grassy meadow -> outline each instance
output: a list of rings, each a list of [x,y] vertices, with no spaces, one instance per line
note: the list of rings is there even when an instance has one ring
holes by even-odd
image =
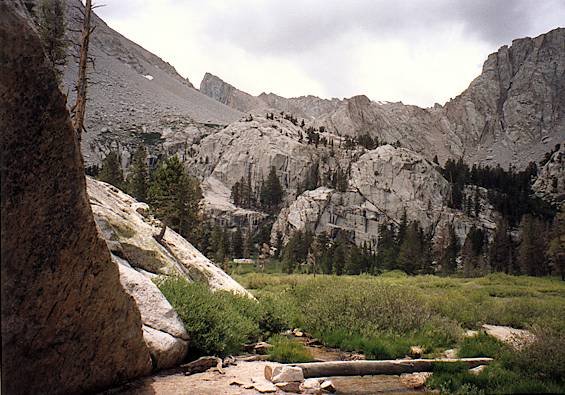
[[[446,393],[565,393],[565,283],[557,279],[496,274],[478,278],[439,277],[430,275],[408,276],[400,272],[388,272],[378,276],[287,275],[279,273],[256,273],[246,268],[233,276],[257,298],[258,303],[221,292],[211,294],[205,287],[176,280],[166,280],[159,287],[179,312],[192,338],[196,340],[201,354],[222,354],[237,353],[242,344],[260,340],[270,341],[275,346],[271,352],[272,359],[284,362],[308,361],[307,350],[278,334],[287,329],[300,328],[326,345],[348,351],[362,352],[370,359],[390,359],[404,357],[415,344],[422,347],[426,357],[440,357],[446,349],[457,349],[460,357],[493,357],[496,361],[476,377],[464,369],[438,370],[427,385]],[[536,335],[536,341],[518,352],[485,334],[470,338],[463,336],[466,329],[478,329],[485,323],[528,329]]]

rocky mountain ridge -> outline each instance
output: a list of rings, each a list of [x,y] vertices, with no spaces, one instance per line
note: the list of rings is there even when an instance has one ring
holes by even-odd
[[[90,43],[89,53],[93,60],[93,66],[89,68],[88,106],[86,116],[86,132],[83,137],[82,150],[86,164],[98,163],[112,149],[120,149],[124,154],[124,166],[128,164],[128,155],[132,148],[140,144],[154,146],[163,141],[162,134],[168,131],[183,131],[188,127],[206,130],[212,125],[225,125],[240,118],[242,114],[238,111],[219,103],[196,90],[189,81],[178,74],[174,67],[112,29],[94,13],[93,24],[96,28]],[[74,87],[77,73],[77,69],[74,57],[79,37],[75,31],[80,31],[80,13],[84,6],[80,0],[69,0],[67,18],[69,26],[69,37],[73,43],[69,48],[69,54],[64,74],[65,87],[70,92],[69,103],[74,103]]]
[[[503,46],[485,61],[482,72],[461,95],[444,104],[425,109],[400,103],[375,102],[362,95],[342,100],[325,100],[313,97],[287,99],[272,95],[277,100],[266,100],[267,95],[251,96],[208,74],[200,85],[201,91],[222,102],[248,111],[267,106],[308,119],[315,118],[312,124],[317,127],[324,126],[337,135],[359,136],[363,132],[391,143],[397,140],[405,147],[420,153],[431,159],[437,155],[442,163],[449,158],[462,157],[470,163],[525,167],[528,162],[539,160],[552,146],[565,138],[565,29],[558,28],[534,38],[525,38],[514,40],[511,46]],[[238,104],[242,97],[246,98],[245,107]]]

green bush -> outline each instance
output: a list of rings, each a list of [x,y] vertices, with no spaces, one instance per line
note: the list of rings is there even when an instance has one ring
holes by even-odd
[[[521,371],[538,379],[559,382],[565,386],[565,333],[557,331],[551,328],[543,327],[535,327],[533,332],[535,337],[534,341],[525,347],[519,352],[512,355],[510,363]]]
[[[190,337],[190,344],[195,354],[200,355],[216,355],[223,356],[239,352],[243,344],[258,339],[260,332],[258,322],[261,315],[260,306],[255,301],[223,291],[211,292],[206,285],[198,283],[189,283],[186,279],[170,277],[157,282],[158,287],[179,315],[183,322]]]
[[[269,356],[270,360],[282,363],[300,363],[313,361],[312,355],[304,345],[285,336],[279,335],[275,335],[270,339],[272,346]]]
[[[464,358],[469,357],[490,357],[495,358],[508,348],[505,345],[496,339],[484,333],[480,333],[479,335],[463,339],[459,347],[458,354],[459,356]]]

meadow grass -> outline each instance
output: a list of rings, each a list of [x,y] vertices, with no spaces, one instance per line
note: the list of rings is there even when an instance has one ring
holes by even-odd
[[[269,354],[270,360],[282,363],[298,363],[311,362],[314,360],[308,349],[302,344],[294,340],[282,335],[275,335],[269,340],[272,347]]]
[[[327,346],[349,351],[362,352],[370,359],[403,358],[413,345],[421,346],[428,357],[438,356],[448,348],[457,348],[461,357],[489,356],[496,360],[479,375],[472,375],[465,369],[437,370],[428,386],[446,393],[484,393],[565,392],[565,283],[553,278],[517,277],[499,274],[476,278],[426,276],[407,276],[400,272],[391,272],[378,276],[293,275],[258,273],[252,272],[233,276],[256,296],[258,302],[223,292],[210,292],[204,285],[192,284],[180,279],[169,279],[158,283],[160,288],[180,315],[191,337],[191,344],[202,354],[224,355],[239,352],[244,343],[269,339],[274,345],[270,358],[283,362],[302,362],[311,358],[301,344],[277,334],[287,329],[300,328],[318,339]],[[533,330],[537,340],[518,352],[483,333],[471,338],[464,338],[464,329],[478,329],[485,323],[511,326]]]
[[[308,331],[328,346],[350,351],[361,351],[369,358],[380,359],[399,358],[405,356],[413,344],[423,346],[427,356],[438,356],[446,348],[457,348],[460,357],[492,356],[496,360],[479,375],[470,374],[466,368],[438,368],[428,383],[429,388],[455,394],[508,393],[565,393],[565,283],[556,278],[517,277],[498,273],[476,278],[441,277],[429,275],[419,276],[407,276],[400,272],[389,272],[379,276],[365,276],[293,275],[250,273],[236,278],[260,299],[266,295],[273,297],[288,311],[290,325]],[[522,350],[517,351],[483,333],[471,338],[462,337],[464,329],[479,329],[485,323],[529,329],[536,335],[536,341]]]

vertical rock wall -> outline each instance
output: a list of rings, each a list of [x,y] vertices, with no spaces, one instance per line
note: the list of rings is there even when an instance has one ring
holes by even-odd
[[[125,379],[148,373],[151,368],[149,353],[143,339],[140,314],[135,304],[120,285],[118,269],[111,261],[108,249],[98,235],[86,194],[82,161],[63,95],[57,87],[54,74],[47,64],[37,35],[28,15],[19,1],[1,1],[0,6],[0,106],[1,180],[1,276],[2,394],[71,394],[97,391]]]

